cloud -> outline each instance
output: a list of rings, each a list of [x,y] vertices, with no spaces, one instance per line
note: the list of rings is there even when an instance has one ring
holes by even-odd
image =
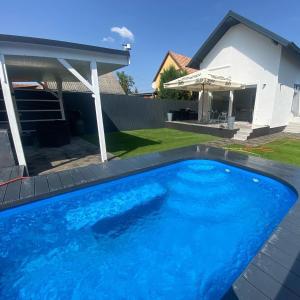
[[[129,29],[124,26],[122,27],[113,27],[111,28],[111,32],[114,32],[118,34],[122,37],[128,39],[132,41],[134,41],[134,35]]]
[[[104,42],[108,42],[112,43],[116,40],[110,36],[106,36],[108,37],[103,37],[102,41]]]

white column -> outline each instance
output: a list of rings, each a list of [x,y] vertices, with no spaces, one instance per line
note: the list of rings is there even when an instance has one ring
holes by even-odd
[[[204,122],[208,122],[209,120],[209,93],[208,91],[204,91],[202,95],[202,121]]]
[[[233,105],[234,97],[234,93],[235,92],[231,91],[229,93],[229,100],[228,113],[228,117],[231,117],[232,115]]]
[[[63,104],[63,100],[62,85],[62,81],[63,80],[60,79],[56,80],[58,92],[58,96],[60,107],[62,118],[64,121],[65,119],[65,113]]]
[[[16,153],[17,158],[19,165],[23,165],[27,167],[21,139],[19,127],[18,122],[18,115],[17,117],[14,104],[7,72],[4,55],[0,54],[0,78],[6,110],[10,128],[13,141]]]
[[[95,60],[91,62],[90,66],[91,70],[91,74],[92,86],[94,95],[95,105],[97,123],[98,131],[98,135],[102,162],[106,161],[107,159],[106,145],[105,138],[103,120],[101,104],[100,90],[99,85],[98,75],[97,64]]]
[[[202,121],[202,117],[203,101],[203,93],[204,92],[200,91],[198,97],[198,120],[199,122]]]

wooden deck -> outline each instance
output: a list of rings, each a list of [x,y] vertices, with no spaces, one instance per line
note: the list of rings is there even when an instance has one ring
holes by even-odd
[[[19,181],[16,181],[9,184],[3,185],[0,186],[0,209],[3,204],[11,201],[11,199],[18,199],[19,197],[19,193],[15,194],[17,189],[18,191],[21,183],[20,179]],[[0,183],[3,183],[18,177],[22,177],[24,174],[25,168],[22,166],[12,166],[14,167],[10,167],[2,168],[0,170]]]
[[[63,171],[55,173],[51,173],[46,175],[41,175],[25,178],[5,185],[0,187],[0,210],[6,208],[27,202],[31,199],[34,200],[40,197],[50,196],[56,192],[63,191],[63,190],[81,186],[81,185],[93,182],[100,178],[100,169],[99,165],[90,165],[90,166]],[[3,169],[0,172],[3,176],[1,182],[24,175],[21,167],[14,167],[13,168]]]

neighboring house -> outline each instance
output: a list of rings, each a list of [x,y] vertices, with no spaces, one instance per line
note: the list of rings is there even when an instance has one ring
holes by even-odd
[[[116,94],[125,95],[125,93],[118,80],[114,73],[111,72],[103,75],[99,76],[99,85],[101,93],[110,94]],[[63,82],[62,87],[63,91],[80,92],[90,92],[87,87],[83,84],[81,82],[77,81],[78,82]],[[51,90],[57,90],[57,86],[56,82],[46,82],[46,86]]]
[[[300,113],[299,109],[300,69],[300,50],[297,45],[243,17],[230,11],[212,33],[193,57],[187,66],[191,68],[206,69],[216,74],[231,77],[232,80],[246,85],[246,90],[234,91],[234,113],[237,120],[248,121],[254,126],[267,126],[271,128],[283,129],[290,121],[298,123]],[[221,108],[228,99],[228,95],[217,93],[213,97],[212,104]]]
[[[195,69],[187,66],[190,62],[191,58],[188,57],[181,54],[176,53],[172,51],[168,51],[161,64],[153,80],[152,84],[152,88],[156,90],[160,89],[159,88],[160,78],[163,71],[171,66],[173,66],[177,69],[179,69],[188,73],[186,74],[190,74],[198,70]]]

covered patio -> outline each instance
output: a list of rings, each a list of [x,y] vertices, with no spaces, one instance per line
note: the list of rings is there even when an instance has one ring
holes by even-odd
[[[6,35],[0,35],[0,79],[7,120],[10,130],[14,153],[16,158],[16,163],[23,166],[27,169],[26,157],[23,147],[22,136],[25,130],[25,125],[29,122],[36,124],[36,123],[60,121],[65,121],[66,119],[63,102],[62,86],[63,82],[81,82],[91,92],[95,103],[95,107],[99,142],[100,148],[100,160],[103,162],[107,160],[107,155],[102,115],[100,91],[98,77],[103,74],[111,72],[129,64],[129,51],[111,49],[88,45],[45,39]],[[55,109],[57,115],[55,117],[49,117],[50,112],[53,113],[53,109],[47,109],[47,113],[43,110],[33,112],[41,115],[37,118],[31,118],[31,120],[25,120],[23,116],[31,112],[28,110],[22,110],[18,109],[13,87],[13,83],[18,82],[38,82],[44,85],[45,90],[47,90],[45,83],[49,81],[56,82],[58,89],[54,94],[59,104],[59,109]],[[37,99],[29,101],[39,101]]]
[[[164,87],[168,89],[173,89],[194,92],[199,92],[198,105],[198,118],[197,120],[199,124],[221,123],[225,123],[230,129],[234,129],[232,116],[234,99],[234,91],[239,90],[244,90],[246,86],[241,83],[232,81],[230,77],[225,77],[206,70],[201,70],[194,73],[176,79],[164,84]],[[228,92],[228,104],[227,111],[224,111],[217,115],[211,108],[211,104],[213,96],[213,92]]]
[[[267,133],[270,127],[262,126],[257,127],[252,125],[253,112],[255,100],[256,88],[252,86],[246,86],[246,84],[234,81],[229,77],[225,77],[204,69],[188,75],[187,75],[164,84],[165,88],[170,89],[183,90],[193,92],[199,92],[198,105],[198,112],[193,116],[197,115],[197,118],[191,118],[178,120],[174,120],[166,122],[166,126],[170,128],[214,135],[226,138],[233,138],[239,140],[246,140],[252,135],[254,136]],[[217,98],[221,95],[223,100],[227,98],[227,101],[223,102],[217,107]]]

